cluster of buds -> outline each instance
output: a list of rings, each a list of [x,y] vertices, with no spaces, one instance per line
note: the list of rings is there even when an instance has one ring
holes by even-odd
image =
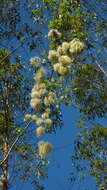
[[[48,58],[51,62],[53,66],[54,71],[63,76],[68,75],[69,73],[70,68],[74,65],[75,61],[73,60],[75,60],[75,56],[79,55],[83,50],[84,48],[84,43],[80,42],[80,40],[76,38],[74,39],[70,42],[69,43],[67,42],[63,42],[62,45],[57,48],[57,50],[50,50],[49,53]]]

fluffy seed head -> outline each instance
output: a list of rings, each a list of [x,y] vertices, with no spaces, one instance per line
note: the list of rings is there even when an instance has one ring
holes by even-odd
[[[49,53],[48,58],[50,61],[54,61],[53,62],[58,60],[58,53],[54,50],[50,50]]]
[[[55,70],[57,73],[60,67],[60,63],[57,63],[53,65],[54,72]]]
[[[38,81],[42,79],[46,74],[46,70],[42,67],[36,72],[34,79],[34,80]]]
[[[41,73],[37,72],[34,77],[34,80],[37,81],[42,81],[40,80],[44,77],[43,76]]]
[[[36,115],[32,115],[31,119],[34,121],[36,121],[37,120],[37,116]]]
[[[32,92],[31,95],[32,98],[39,98],[40,96],[39,91],[36,91],[36,90]]]
[[[69,50],[71,54],[76,55],[80,54],[83,50],[84,48],[84,43],[80,42],[80,40],[76,38],[74,39],[70,42],[70,49]]]
[[[57,32],[59,31],[55,29],[51,29],[48,33],[48,38],[61,38],[61,33],[59,32]]]
[[[30,114],[26,114],[25,117],[25,119],[31,119],[32,117],[32,115]]]
[[[45,96],[44,101],[45,106],[50,106],[50,102],[47,96],[46,98]]]
[[[35,66],[38,64],[40,64],[41,60],[39,57],[34,57],[30,59],[30,64],[34,65]]]
[[[37,126],[41,126],[39,125],[43,124],[44,121],[41,119],[37,119],[36,122]]]
[[[38,72],[39,72],[43,75],[45,75],[46,74],[46,70],[42,67],[41,67]]]
[[[39,86],[40,90],[42,88],[46,88],[46,84],[44,83],[40,83]]]
[[[49,92],[48,99],[50,103],[50,105],[54,104],[55,102],[56,94],[53,92]]]
[[[34,88],[38,91],[41,89],[45,89],[46,87],[45,83],[44,83],[39,82],[38,84],[38,80]]]
[[[44,111],[49,114],[51,113],[51,109],[49,108],[48,108]]]
[[[40,127],[37,128],[36,131],[38,137],[41,136],[43,136],[45,133],[45,128],[44,128],[40,126]]]
[[[46,94],[47,90],[45,89],[40,89],[39,91],[39,95],[42,96],[45,94]]]
[[[32,88],[31,93],[32,93],[36,91],[36,85]]]
[[[48,143],[49,142],[40,141],[38,144],[38,148],[39,154],[41,158],[44,158],[52,151],[53,147],[52,149],[52,144]]]
[[[68,73],[68,68],[64,67],[65,66],[60,66],[59,70],[58,71],[59,74],[62,75],[67,75]]]
[[[63,65],[71,65],[72,62],[70,57],[69,57],[65,55],[59,57],[59,62]]]
[[[63,54],[66,54],[68,52],[70,45],[68,42],[63,42],[62,44],[62,48]]]
[[[51,91],[50,93],[49,91],[49,96],[53,97],[54,99],[56,96],[56,94],[55,93]]]
[[[33,109],[35,109],[41,105],[41,99],[37,98],[33,98],[33,100],[32,98],[30,104]]]
[[[44,119],[49,118],[49,113],[45,112],[46,113],[42,114],[42,116]]]
[[[53,123],[51,119],[50,120],[49,118],[45,120],[45,124],[50,127],[51,125],[52,127],[52,123]]]
[[[57,52],[58,56],[61,56],[63,53],[62,47],[60,45],[57,49]]]

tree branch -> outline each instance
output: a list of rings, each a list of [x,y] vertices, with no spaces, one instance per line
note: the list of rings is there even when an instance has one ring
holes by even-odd
[[[107,74],[101,65],[97,62],[96,63],[97,65],[106,77],[107,77]]]
[[[20,47],[21,47],[22,44],[25,40],[25,38],[22,43],[17,46],[16,47],[15,49],[14,49],[7,55],[0,61],[0,64],[4,62],[2,61],[6,61],[4,60],[11,55],[13,53]]]
[[[19,139],[24,133],[29,126],[29,124],[32,122],[29,122],[24,129],[23,133],[17,136],[15,140],[11,146],[7,154],[4,159],[0,162],[0,166],[7,160],[14,146]]]

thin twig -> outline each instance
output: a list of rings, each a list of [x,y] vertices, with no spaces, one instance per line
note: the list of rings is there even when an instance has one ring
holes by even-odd
[[[96,60],[91,51],[89,49],[90,53],[90,54],[92,58],[93,62],[95,62],[99,68],[103,73],[105,76],[106,77],[107,77],[107,73],[103,68]]]

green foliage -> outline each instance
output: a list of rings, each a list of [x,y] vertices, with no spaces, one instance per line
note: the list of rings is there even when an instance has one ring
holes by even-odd
[[[6,102],[5,101],[9,102],[8,103],[9,108],[8,108],[11,114],[12,114],[13,110],[18,109],[15,111],[17,111],[23,108],[24,109],[25,109],[27,101],[28,101],[25,97],[24,93],[28,91],[29,90],[29,86],[25,87],[25,89],[24,90],[23,85],[24,81],[26,84],[27,80],[27,77],[26,79],[22,73],[26,72],[22,63],[19,61],[14,64],[11,64],[10,62],[9,55],[8,58],[7,56],[9,53],[7,50],[1,49],[0,50],[0,56],[2,61],[5,56],[7,58],[3,61],[1,63],[0,68],[0,76],[1,86],[0,91],[1,95],[0,99],[1,105],[1,110],[4,111]],[[23,100],[26,100],[25,105],[23,104]],[[23,79],[23,83],[22,81]]]
[[[75,1],[71,2],[67,0],[62,0],[64,1],[55,0],[57,1],[48,1],[48,4],[46,0],[45,2],[44,0],[44,4],[45,4],[47,10],[50,10],[51,15],[53,16],[50,22],[49,27],[49,28],[53,28],[56,29],[61,32],[62,36],[61,40],[51,40],[51,42],[50,47],[53,48],[57,47],[63,41],[70,41],[75,37],[82,39],[84,39],[86,38],[85,25],[85,20],[84,22],[85,17],[84,13],[79,2]]]
[[[103,74],[95,67],[90,64],[84,64],[75,74],[72,84],[73,88],[73,94],[75,95],[76,99],[76,103],[79,104],[80,108],[81,113],[82,112],[89,117],[94,117],[97,115],[103,117],[104,113],[106,113],[107,111],[107,104],[106,99],[107,91],[106,82],[105,82]]]
[[[8,40],[12,41],[11,42],[9,45],[9,49],[13,49],[18,43],[18,47],[20,43],[20,48],[22,48],[25,46],[27,47],[27,51],[31,51],[38,47],[42,42],[43,44],[43,37],[42,39],[43,34],[41,29],[40,31],[40,27],[44,28],[44,26],[47,27],[48,17],[44,13],[42,5],[41,5],[39,0],[35,1],[23,0],[25,1],[17,0],[5,0],[7,1],[2,1],[2,5],[0,2],[0,25],[2,29],[1,28],[0,35],[0,40],[5,41],[4,46],[1,42],[1,47],[3,47],[3,48],[8,46]],[[14,44],[12,40],[15,40],[15,44]],[[26,15],[26,20],[24,16],[21,15]],[[23,42],[24,40],[24,44]],[[13,48],[12,46],[13,44]]]
[[[106,148],[107,142],[107,128],[103,126],[99,125],[98,125],[93,128],[87,129],[86,129],[82,132],[80,134],[81,137],[77,139],[75,146],[75,155],[71,157],[74,164],[75,169],[79,176],[79,171],[80,171],[87,174],[85,175],[88,176],[89,174],[95,177],[96,179],[96,185],[104,188],[105,190],[107,187],[107,146]],[[78,175],[77,179],[79,177]]]
[[[8,147],[6,155],[11,147],[11,151],[9,155],[12,159],[14,156],[15,152],[17,152],[17,162],[15,163],[9,162],[11,168],[13,164],[14,166],[14,175],[21,170],[24,172],[25,169],[19,164],[18,165],[19,153],[22,148],[22,150],[23,154],[29,151],[29,144],[26,144],[26,146],[23,146],[16,150],[13,145],[17,138],[20,137],[22,138],[25,134],[25,125],[22,121],[22,119],[24,112],[28,109],[29,101],[29,94],[30,84],[25,76],[27,72],[24,66],[19,57],[16,57],[16,62],[12,63],[11,64],[11,59],[10,52],[5,49],[0,49],[0,58],[1,62],[0,69],[0,95],[1,93],[0,100],[0,145],[1,143],[0,152],[0,159],[3,161],[5,157],[4,154],[5,148],[4,143],[8,142]],[[25,157],[25,155],[21,157],[21,163],[24,163]]]

